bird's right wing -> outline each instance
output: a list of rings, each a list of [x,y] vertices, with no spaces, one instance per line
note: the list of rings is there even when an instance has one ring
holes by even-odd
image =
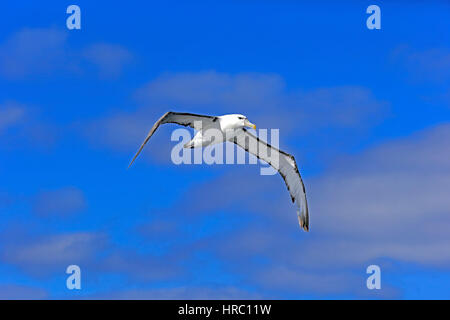
[[[285,152],[274,147],[250,133],[245,129],[240,129],[237,132],[232,141],[243,149],[257,157],[257,158],[266,162],[279,172],[282,177],[290,194],[292,202],[296,203],[298,220],[300,227],[307,231],[309,230],[309,214],[306,196],[306,192],[305,187],[297,166],[295,159],[292,155]]]
[[[167,112],[154,124],[144,141],[130,163],[129,167],[131,166],[146,144],[157,129],[161,124],[170,123],[174,123],[194,128],[194,123],[198,122],[202,122],[202,126],[203,128],[215,121],[217,121],[217,117],[204,115],[200,115],[188,113]]]

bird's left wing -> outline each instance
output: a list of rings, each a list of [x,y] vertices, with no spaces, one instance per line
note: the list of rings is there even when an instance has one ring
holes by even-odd
[[[129,167],[131,166],[146,144],[157,129],[161,124],[170,123],[174,123],[194,128],[194,124],[197,122],[201,122],[203,128],[213,122],[217,120],[217,117],[212,116],[187,113],[171,112],[169,111],[162,116],[153,126],[142,144],[130,163]]]
[[[237,132],[232,141],[233,142],[257,158],[266,162],[279,172],[283,179],[287,187],[291,197],[292,202],[295,202],[297,206],[297,214],[300,227],[307,231],[309,230],[309,215],[305,187],[301,177],[294,157],[291,155],[274,147],[250,133],[245,129],[240,129]]]

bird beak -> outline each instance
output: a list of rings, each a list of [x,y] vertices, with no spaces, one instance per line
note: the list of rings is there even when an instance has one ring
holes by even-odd
[[[250,122],[246,119],[244,123],[245,126],[251,128],[256,129],[256,125]]]

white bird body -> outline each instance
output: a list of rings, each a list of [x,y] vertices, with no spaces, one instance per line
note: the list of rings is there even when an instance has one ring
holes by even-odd
[[[216,117],[217,121],[212,121],[204,126],[200,120],[199,123],[203,126],[200,128],[196,128],[194,122],[194,129],[198,130],[194,136],[192,140],[184,145],[185,148],[189,148],[206,147],[206,146],[225,142],[226,140],[231,141],[236,135],[236,130],[241,129],[245,127],[255,128],[255,125],[249,122],[246,117],[240,114],[230,114]],[[220,129],[220,134],[217,133]]]
[[[257,128],[254,124],[250,123],[246,117],[240,114],[234,114],[219,116],[211,116],[186,113],[167,112],[154,124],[129,166],[131,166],[134,161],[140,153],[145,145],[160,125],[167,123],[174,123],[186,126],[190,126],[198,131],[190,142],[183,146],[187,148],[196,148],[229,141],[234,143],[248,152],[254,155],[259,159],[265,161],[280,173],[287,187],[291,197],[292,202],[296,203],[298,220],[300,227],[307,231],[309,230],[309,215],[305,188],[294,157],[287,153],[276,148],[261,140],[247,131],[244,127]],[[275,156],[277,161],[273,161]]]

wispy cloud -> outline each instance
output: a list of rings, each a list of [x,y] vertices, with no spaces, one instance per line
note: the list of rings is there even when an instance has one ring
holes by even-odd
[[[136,97],[139,102],[147,106],[148,113],[161,112],[163,108],[186,108],[190,111],[198,110],[210,114],[217,110],[224,113],[246,113],[250,117],[260,119],[264,127],[276,126],[296,130],[303,127],[307,129],[329,127],[348,127],[361,126],[359,121],[366,120],[373,121],[382,116],[387,104],[376,99],[368,89],[356,86],[349,86],[321,88],[306,91],[301,89],[288,90],[282,77],[276,74],[250,73],[240,73],[235,75],[210,71],[205,72],[189,73],[163,74],[137,91]]]
[[[64,66],[67,61],[66,42],[67,36],[65,32],[52,28],[40,28],[34,29],[26,28],[11,35],[4,43],[0,45],[0,73],[5,77],[15,79],[37,74],[48,74]]]
[[[13,231],[9,231],[2,235],[2,244],[0,248],[0,262],[6,265],[14,266],[27,275],[36,279],[57,277],[65,272],[67,266],[74,264],[79,266],[83,270],[88,271],[90,275],[89,279],[96,279],[110,275],[119,276],[132,283],[144,281],[148,284],[159,284],[163,281],[173,282],[189,276],[189,271],[182,267],[182,255],[177,252],[171,252],[154,254],[150,252],[143,253],[138,249],[112,242],[111,238],[104,232],[90,232],[84,231],[60,233],[48,233],[42,234],[43,229],[31,230],[30,223],[26,227],[22,226]],[[147,243],[148,246],[157,246],[157,242]]]
[[[321,296],[347,294],[357,297],[397,297],[402,293],[388,283],[384,283],[382,292],[369,292],[365,286],[365,268],[371,264],[380,264],[383,271],[392,268],[390,261],[397,261],[446,270],[450,267],[450,256],[447,249],[450,244],[450,237],[447,231],[450,226],[450,202],[446,192],[450,187],[450,167],[447,160],[449,156],[450,124],[445,124],[391,142],[383,143],[359,154],[342,157],[323,176],[306,179],[311,215],[311,232],[306,234],[299,231],[294,209],[290,204],[282,181],[273,177],[245,174],[239,169],[229,175],[197,186],[186,193],[174,207],[155,219],[160,225],[151,224],[140,229],[144,236],[157,230],[160,238],[170,239],[173,250],[181,250],[186,254],[185,261],[195,261],[194,252],[212,255],[221,262],[225,270],[244,280],[248,285],[271,290],[272,294],[290,292],[295,295],[313,293]],[[210,218],[213,211],[220,228],[208,228],[211,232],[199,237],[186,230],[201,230],[205,219]],[[239,188],[234,187],[239,180]],[[189,204],[186,209],[186,198]]]
[[[312,187],[312,210],[318,211],[316,220],[320,233],[333,234],[347,240],[340,244],[331,244],[327,251],[340,252],[340,257],[347,257],[348,261],[362,261],[382,256],[410,262],[448,268],[450,264],[450,256],[445,248],[450,244],[450,237],[446,231],[450,223],[447,217],[450,210],[450,201],[445,192],[450,186],[450,168],[447,160],[449,157],[450,125],[445,124],[410,137],[381,145],[358,156],[346,158],[325,176],[314,183]],[[354,242],[347,239],[359,239]]]
[[[26,28],[14,33],[0,45],[0,75],[11,80],[24,79],[31,76],[51,75],[57,73],[81,74],[87,72],[86,63],[90,63],[97,67],[98,73],[104,78],[117,78],[122,72],[125,66],[132,58],[132,54],[126,49],[118,44],[100,43],[94,43],[82,48],[76,47],[68,41],[69,35],[67,31],[56,28]]]
[[[335,132],[356,132],[360,133],[376,124],[388,114],[388,104],[377,99],[368,89],[357,86],[349,86],[321,88],[306,91],[298,89],[288,90],[282,78],[275,74],[241,73],[235,75],[210,71],[206,72],[163,74],[136,91],[135,98],[141,107],[135,110],[119,110],[85,125],[84,132],[93,144],[106,146],[115,150],[125,150],[131,153],[141,141],[153,123],[167,110],[217,115],[229,113],[244,113],[261,128],[280,128],[282,132],[281,140],[288,136],[292,139],[315,134],[326,128],[330,149],[334,141],[338,143],[339,135]],[[158,152],[149,151],[154,159],[161,160],[161,152],[169,155],[170,144],[160,142]],[[155,135],[154,142],[161,138]],[[349,135],[357,140],[358,135]]]
[[[0,299],[5,300],[40,300],[48,298],[48,293],[44,290],[40,288],[22,285],[12,284],[2,284],[0,287]]]
[[[41,191],[36,197],[33,204],[33,209],[35,213],[42,217],[63,217],[70,216],[83,211],[86,207],[86,200],[84,194],[80,189],[73,187],[68,187],[49,191]]]
[[[400,45],[392,53],[393,61],[403,66],[407,70],[409,74],[414,76],[417,81],[431,81],[437,83],[446,82],[450,80],[450,48],[447,47],[431,48],[423,50],[418,50],[407,45]]]
[[[250,299],[261,299],[262,295],[258,293],[246,291],[237,287],[228,286],[226,287],[177,287],[154,289],[131,289],[95,295],[91,298],[98,299],[143,300],[151,299],[152,300],[173,300],[186,299],[190,300],[213,299],[217,300]]]
[[[136,281],[144,281],[148,283],[164,281],[176,281],[187,275],[187,270],[180,267],[179,256],[171,254],[167,255],[163,255],[143,254],[133,249],[122,249],[118,250],[115,250],[101,261],[96,268],[102,273],[106,273],[119,274],[123,275],[128,279]]]
[[[16,101],[6,101],[0,104],[0,146],[8,149],[36,147],[41,148],[48,148],[53,146],[57,139],[58,127],[47,122],[42,119],[39,108],[26,105]]]
[[[23,121],[26,115],[25,106],[16,102],[12,101],[8,101],[0,104],[0,134],[7,129]]]
[[[121,46],[113,44],[103,43],[97,43],[88,47],[83,50],[82,55],[86,60],[98,67],[100,75],[107,78],[116,77],[122,73],[123,69],[132,59],[132,54],[128,50]]]
[[[105,247],[107,241],[104,235],[99,233],[79,232],[77,233],[69,233],[45,236],[30,236],[26,239],[21,236],[15,239],[9,238],[9,242],[3,245],[1,257],[2,262],[14,265],[18,267],[29,274],[37,276],[46,276],[55,274],[55,272],[64,272],[68,265],[74,264],[82,266],[93,263],[99,250]]]

